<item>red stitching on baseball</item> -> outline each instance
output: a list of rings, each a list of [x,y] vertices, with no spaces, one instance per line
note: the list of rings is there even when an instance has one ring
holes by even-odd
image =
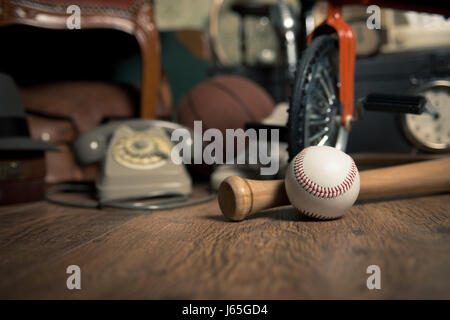
[[[302,186],[304,190],[313,195],[320,198],[334,198],[343,194],[350,189],[355,179],[357,171],[356,166],[352,158],[351,158],[351,166],[349,171],[343,181],[339,185],[332,187],[323,187],[317,184],[307,177],[303,167],[303,161],[306,153],[309,148],[309,146],[302,151],[298,154],[294,160],[294,174],[298,183]]]
[[[321,215],[305,210],[300,210],[299,208],[299,212],[309,217],[316,219],[323,220],[328,220],[333,219],[335,218],[328,217]]]

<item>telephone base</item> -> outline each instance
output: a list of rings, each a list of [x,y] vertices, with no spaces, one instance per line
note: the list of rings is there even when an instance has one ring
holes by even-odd
[[[183,164],[176,164],[170,159],[171,142],[164,130],[158,127],[151,127],[146,130],[134,130],[128,126],[124,125],[117,128],[108,147],[108,151],[103,166],[103,174],[96,184],[100,202],[138,199],[160,197],[167,195],[179,195],[186,196],[190,195],[192,188],[192,182]]]

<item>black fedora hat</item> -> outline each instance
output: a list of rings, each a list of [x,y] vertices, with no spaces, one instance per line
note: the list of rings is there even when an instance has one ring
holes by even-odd
[[[25,111],[21,101],[18,89],[13,79],[8,75],[0,73],[0,151],[35,151],[58,150],[57,148],[45,142],[31,139]]]

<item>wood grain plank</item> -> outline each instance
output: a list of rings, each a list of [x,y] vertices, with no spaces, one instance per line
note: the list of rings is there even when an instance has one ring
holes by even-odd
[[[138,216],[110,232],[54,260],[0,289],[0,298],[64,299],[81,298],[122,299],[132,298],[183,299],[255,299],[366,298],[370,299],[403,298],[450,298],[450,212],[450,195],[441,195],[399,200],[359,203],[343,219],[321,222],[303,218],[290,206],[256,214],[249,219],[238,223],[225,221],[220,212],[216,201],[193,207]],[[82,272],[82,290],[66,290],[66,267],[72,264],[80,265]],[[366,286],[366,267],[373,264],[380,266],[382,275],[382,290],[368,290]]]
[[[44,202],[36,202],[27,204],[2,207],[0,215],[0,288],[18,279],[47,262],[57,258],[79,246],[100,236],[139,214],[115,210],[103,211],[92,209],[87,209],[72,208],[54,205]]]

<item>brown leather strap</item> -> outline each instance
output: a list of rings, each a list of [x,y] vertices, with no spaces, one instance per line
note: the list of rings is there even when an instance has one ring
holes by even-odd
[[[68,120],[59,120],[45,117],[41,116],[30,115],[27,117],[32,137],[37,140],[42,140],[55,145],[59,143],[70,143],[75,140],[77,135],[77,131],[74,127],[72,121]]]
[[[20,157],[5,159],[6,158],[0,159],[0,181],[2,184],[5,182],[34,179],[44,179],[46,171],[45,168],[45,159],[42,153],[42,156],[30,158],[18,158]]]

